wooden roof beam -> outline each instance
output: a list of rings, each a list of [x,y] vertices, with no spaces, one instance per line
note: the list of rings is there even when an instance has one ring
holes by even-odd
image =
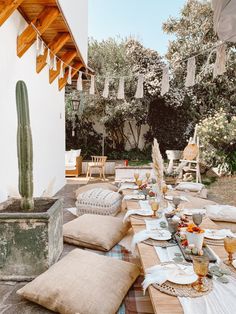
[[[59,79],[58,82],[59,91],[63,89],[66,86],[69,72],[69,70],[68,68],[64,76],[64,77]],[[71,77],[73,78],[79,70],[83,67],[85,66],[81,63],[83,62],[77,62],[73,64],[73,68],[72,70]]]
[[[58,16],[60,13],[59,9],[56,7],[45,7],[38,17],[33,20],[32,23],[37,29],[40,34],[43,34],[52,23]],[[22,57],[23,55],[35,41],[37,36],[37,34],[33,26],[31,24],[18,36],[17,41],[17,56]]]
[[[19,6],[24,0],[5,0],[1,6],[0,4],[0,26],[4,25],[3,24],[10,16]]]
[[[66,33],[58,33],[53,40],[53,41],[48,44],[48,46],[50,50],[53,54],[57,54],[66,43],[71,38],[70,34],[65,32]],[[45,67],[48,50],[49,49],[45,48],[44,53],[44,55],[37,56],[36,63],[36,72],[38,73]]]
[[[65,69],[70,62],[76,57],[77,53],[77,51],[75,50],[69,50],[64,53],[64,54],[61,58],[61,59],[64,63],[63,65],[63,69]],[[61,62],[59,59],[57,62],[57,70],[55,71],[52,69],[49,70],[49,80],[50,84],[55,80],[60,73],[61,63]]]

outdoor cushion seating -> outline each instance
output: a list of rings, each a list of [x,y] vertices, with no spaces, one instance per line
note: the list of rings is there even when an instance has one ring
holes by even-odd
[[[77,215],[79,216],[85,214],[109,215],[114,216],[121,210],[122,200],[123,197],[120,193],[105,189],[101,188],[94,188],[96,189],[91,189],[82,193],[80,193],[77,197],[76,205],[77,209]]]
[[[139,270],[136,265],[109,257],[104,256],[91,252],[79,249],[75,249],[45,272],[16,292],[20,295],[53,311],[63,314],[73,314],[78,313],[85,314],[113,314],[117,312],[122,301],[131,286],[139,274]]]
[[[232,222],[236,223],[236,207],[228,205],[221,205],[217,204],[219,205],[211,205],[205,206],[205,207],[207,211],[207,216],[211,219],[215,221],[219,221]]]
[[[129,224],[123,224],[122,219],[115,217],[96,215],[91,215],[87,214],[73,220],[63,225],[63,233],[64,241],[68,243],[83,247],[90,248],[103,251],[108,251],[123,238],[126,234],[129,228]]]
[[[115,186],[115,185],[108,183],[102,182],[104,183],[98,183],[88,184],[78,188],[75,193],[76,193],[76,199],[81,193],[97,188],[101,188],[112,191],[117,192],[118,192],[118,187]]]
[[[182,182],[180,183],[176,186],[176,190],[182,191],[199,192],[204,188],[204,185],[200,183],[190,182]]]
[[[65,154],[65,162],[66,176],[79,176],[82,172],[82,162],[81,149],[77,149],[79,150],[74,150],[66,151]]]

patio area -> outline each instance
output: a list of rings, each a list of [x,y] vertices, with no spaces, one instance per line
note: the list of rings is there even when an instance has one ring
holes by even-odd
[[[236,287],[236,34],[236,2],[226,0],[168,0],[164,1],[148,0],[2,0],[0,4],[0,71],[2,75],[0,117],[0,275],[0,314],[231,314],[235,313]]]

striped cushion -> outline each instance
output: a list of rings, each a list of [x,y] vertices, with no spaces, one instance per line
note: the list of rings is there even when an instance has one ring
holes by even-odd
[[[109,215],[114,216],[121,210],[122,197],[119,193],[104,189],[100,188],[96,188],[85,192],[78,195],[76,203],[77,211],[77,215],[79,216],[85,214]]]

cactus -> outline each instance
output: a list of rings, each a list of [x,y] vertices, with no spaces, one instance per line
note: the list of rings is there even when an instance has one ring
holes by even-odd
[[[17,151],[18,157],[19,179],[19,192],[21,196],[21,209],[26,211],[30,211],[34,210],[33,189],[33,156],[32,139],[29,113],[28,96],[26,84],[22,81],[18,81],[16,85],[16,100],[18,121],[17,136]]]

